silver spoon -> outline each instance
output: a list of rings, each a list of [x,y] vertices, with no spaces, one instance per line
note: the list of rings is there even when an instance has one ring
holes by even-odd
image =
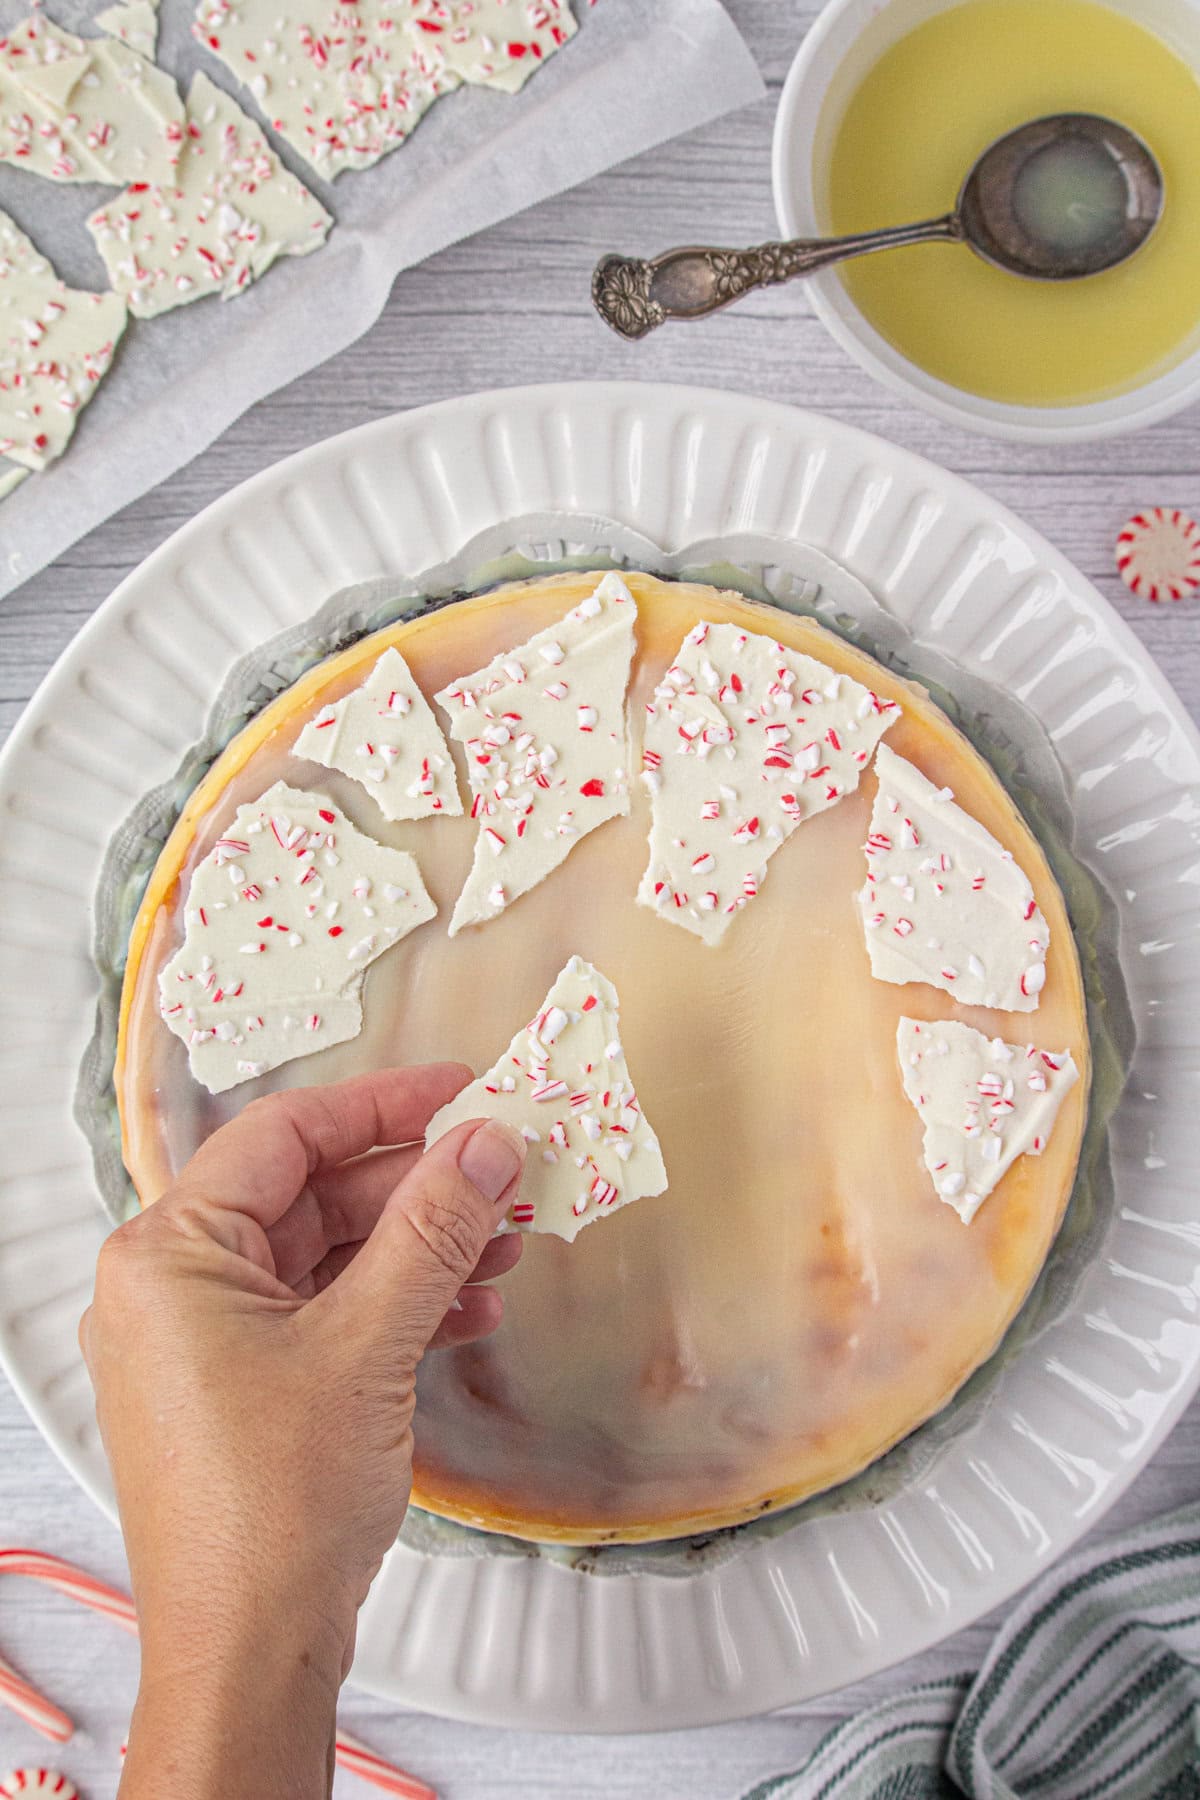
[[[1069,280],[1096,274],[1126,260],[1144,243],[1161,217],[1164,177],[1147,145],[1127,127],[1094,114],[1062,113],[1031,121],[994,142],[979,158],[964,181],[954,212],[932,220],[837,238],[773,242],[744,250],[689,246],[670,250],[649,261],[610,253],[595,267],[592,300],[604,320],[622,336],[636,341],[666,321],[704,318],[755,289],[793,280],[845,259],[889,248],[931,242],[967,243],[984,261],[1031,280]]]

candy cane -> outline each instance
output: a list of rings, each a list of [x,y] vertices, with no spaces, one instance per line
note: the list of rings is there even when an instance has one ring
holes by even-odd
[[[19,1675],[6,1661],[0,1658],[0,1700],[47,1738],[56,1743],[65,1743],[71,1736],[74,1729],[72,1720]]]
[[[339,1727],[336,1738],[336,1759],[344,1768],[401,1800],[437,1800],[436,1791],[385,1761]]]
[[[73,1565],[51,1554],[24,1549],[0,1549],[0,1573],[24,1576],[41,1582],[113,1620],[120,1627],[136,1635],[137,1629],[136,1613],[132,1601],[121,1592],[95,1579]]]
[[[123,1629],[137,1634],[136,1612],[130,1597],[99,1581],[57,1556],[26,1549],[0,1549],[0,1573],[26,1576],[50,1586],[107,1617]],[[350,1772],[401,1800],[438,1800],[434,1790],[372,1752],[339,1728],[335,1740],[336,1761]],[[45,1736],[58,1743],[66,1742],[74,1731],[74,1722],[0,1658],[0,1700]]]

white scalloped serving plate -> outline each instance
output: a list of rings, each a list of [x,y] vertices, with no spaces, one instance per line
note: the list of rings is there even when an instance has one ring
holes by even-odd
[[[1088,582],[1046,543],[972,486],[882,441],[823,418],[734,394],[633,384],[579,384],[471,396],[381,421],[315,447],[239,487],[167,541],[96,613],[40,689],[0,758],[0,1132],[0,1354],[27,1408],[78,1480],[110,1514],[114,1506],[75,1333],[104,1229],[85,1145],[70,1117],[76,1071],[93,1022],[90,901],[104,846],[136,798],[175,769],[232,661],[354,580],[436,566],[487,526],[536,511],[568,509],[617,519],[669,548],[732,531],[796,536],[839,559],[921,638],[1019,696],[1044,724],[1077,789],[1079,842],[1121,907],[1123,957],[1141,1036],[1134,1071],[1112,1131],[1118,1200],[1102,1246],[1068,1313],[1006,1364],[986,1416],[944,1450],[931,1476],[880,1507],[808,1520],[716,1569],[687,1578],[584,1575],[536,1558],[391,1555],[363,1611],[354,1676],[361,1685],[436,1713],[536,1728],[620,1730],[715,1722],[829,1691],[926,1647],[1013,1594],[1100,1516],[1155,1451],[1200,1380],[1200,742],[1163,677]]]

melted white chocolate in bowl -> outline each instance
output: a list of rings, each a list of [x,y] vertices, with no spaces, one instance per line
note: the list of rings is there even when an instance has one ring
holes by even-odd
[[[991,771],[928,699],[815,625],[714,590],[629,576],[640,614],[631,701],[636,762],[645,698],[696,621],[730,619],[847,672],[905,709],[885,740],[1001,839],[1029,876],[1051,934],[1041,1005],[1028,1016],[961,1007],[935,989],[872,980],[856,903],[875,779],[801,828],[771,861],[762,890],[715,949],[668,925],[634,900],[647,855],[648,800],[636,783],[632,811],[582,840],[557,872],[495,920],[449,940],[445,928],[471,859],[475,827],[468,818],[388,824],[359,785],[287,754],[312,710],[356,686],[388,642],[397,644],[426,695],[554,621],[594,587],[595,576],[568,575],[508,588],[389,629],[307,675],[236,739],[201,785],[162,855],[132,938],[118,1070],[128,1164],[144,1202],[152,1201],[206,1134],[268,1087],[323,1082],[381,1065],[453,1058],[486,1069],[574,953],[593,961],[617,986],[627,1066],[661,1141],[671,1186],[566,1243],[530,1237],[519,1267],[503,1280],[505,1322],[485,1344],[429,1355],[420,1373],[415,1500],[434,1512],[527,1537],[582,1542],[668,1537],[737,1522],[834,1484],[857,1471],[943,1405],[993,1348],[1040,1270],[1070,1194],[1086,1112],[1089,1063],[1080,972],[1064,904],[1041,851]],[[360,829],[415,854],[440,913],[370,968],[362,1036],[214,1099],[189,1078],[185,1051],[157,1016],[156,972],[178,943],[179,875],[209,850],[236,807],[280,779],[328,792]],[[895,1048],[900,1015],[962,1019],[986,1033],[1073,1053],[1083,1078],[1065,1101],[1046,1153],[1015,1164],[968,1228],[935,1194],[922,1160],[920,1120],[905,1098]]]

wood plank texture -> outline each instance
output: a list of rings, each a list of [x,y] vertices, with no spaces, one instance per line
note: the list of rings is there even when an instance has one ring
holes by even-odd
[[[240,480],[318,439],[393,411],[467,391],[534,380],[621,377],[705,383],[793,401],[851,421],[949,465],[1022,514],[1088,573],[1164,666],[1195,717],[1200,711],[1200,614],[1195,607],[1152,608],[1128,596],[1115,574],[1113,539],[1136,506],[1200,503],[1200,422],[1195,412],[1128,439],[1075,447],[1011,446],[972,436],[927,417],[873,384],[826,336],[797,287],[760,296],[702,329],[663,330],[641,347],[623,346],[594,319],[588,300],[588,274],[598,254],[611,247],[652,250],[687,241],[751,242],[773,234],[768,158],[774,103],[796,45],[819,8],[812,0],[726,0],[771,84],[768,100],[618,169],[403,274],[377,327],[352,349],[254,409],[193,464],[111,520],[0,606],[0,731],[8,731],[51,663],[111,588],[177,527]],[[932,1653],[861,1686],[784,1715],[706,1731],[614,1740],[547,1737],[452,1725],[348,1694],[343,1715],[350,1728],[432,1781],[451,1800],[726,1800],[772,1771],[795,1765],[829,1724],[887,1690],[978,1662],[992,1627],[985,1621]],[[135,1678],[134,1646],[67,1602],[21,1585],[0,1600],[0,1647],[81,1720],[81,1735],[50,1760],[70,1773],[91,1800],[113,1794]],[[37,1436],[9,1389],[0,1383],[0,1538],[59,1551],[116,1580],[124,1576],[120,1542]],[[1196,1404],[1113,1515],[1113,1525],[1160,1513],[1200,1492],[1200,1403]],[[0,1712],[0,1773],[13,1762],[42,1760],[40,1740]],[[364,1786],[339,1774],[338,1795],[367,1794]]]

